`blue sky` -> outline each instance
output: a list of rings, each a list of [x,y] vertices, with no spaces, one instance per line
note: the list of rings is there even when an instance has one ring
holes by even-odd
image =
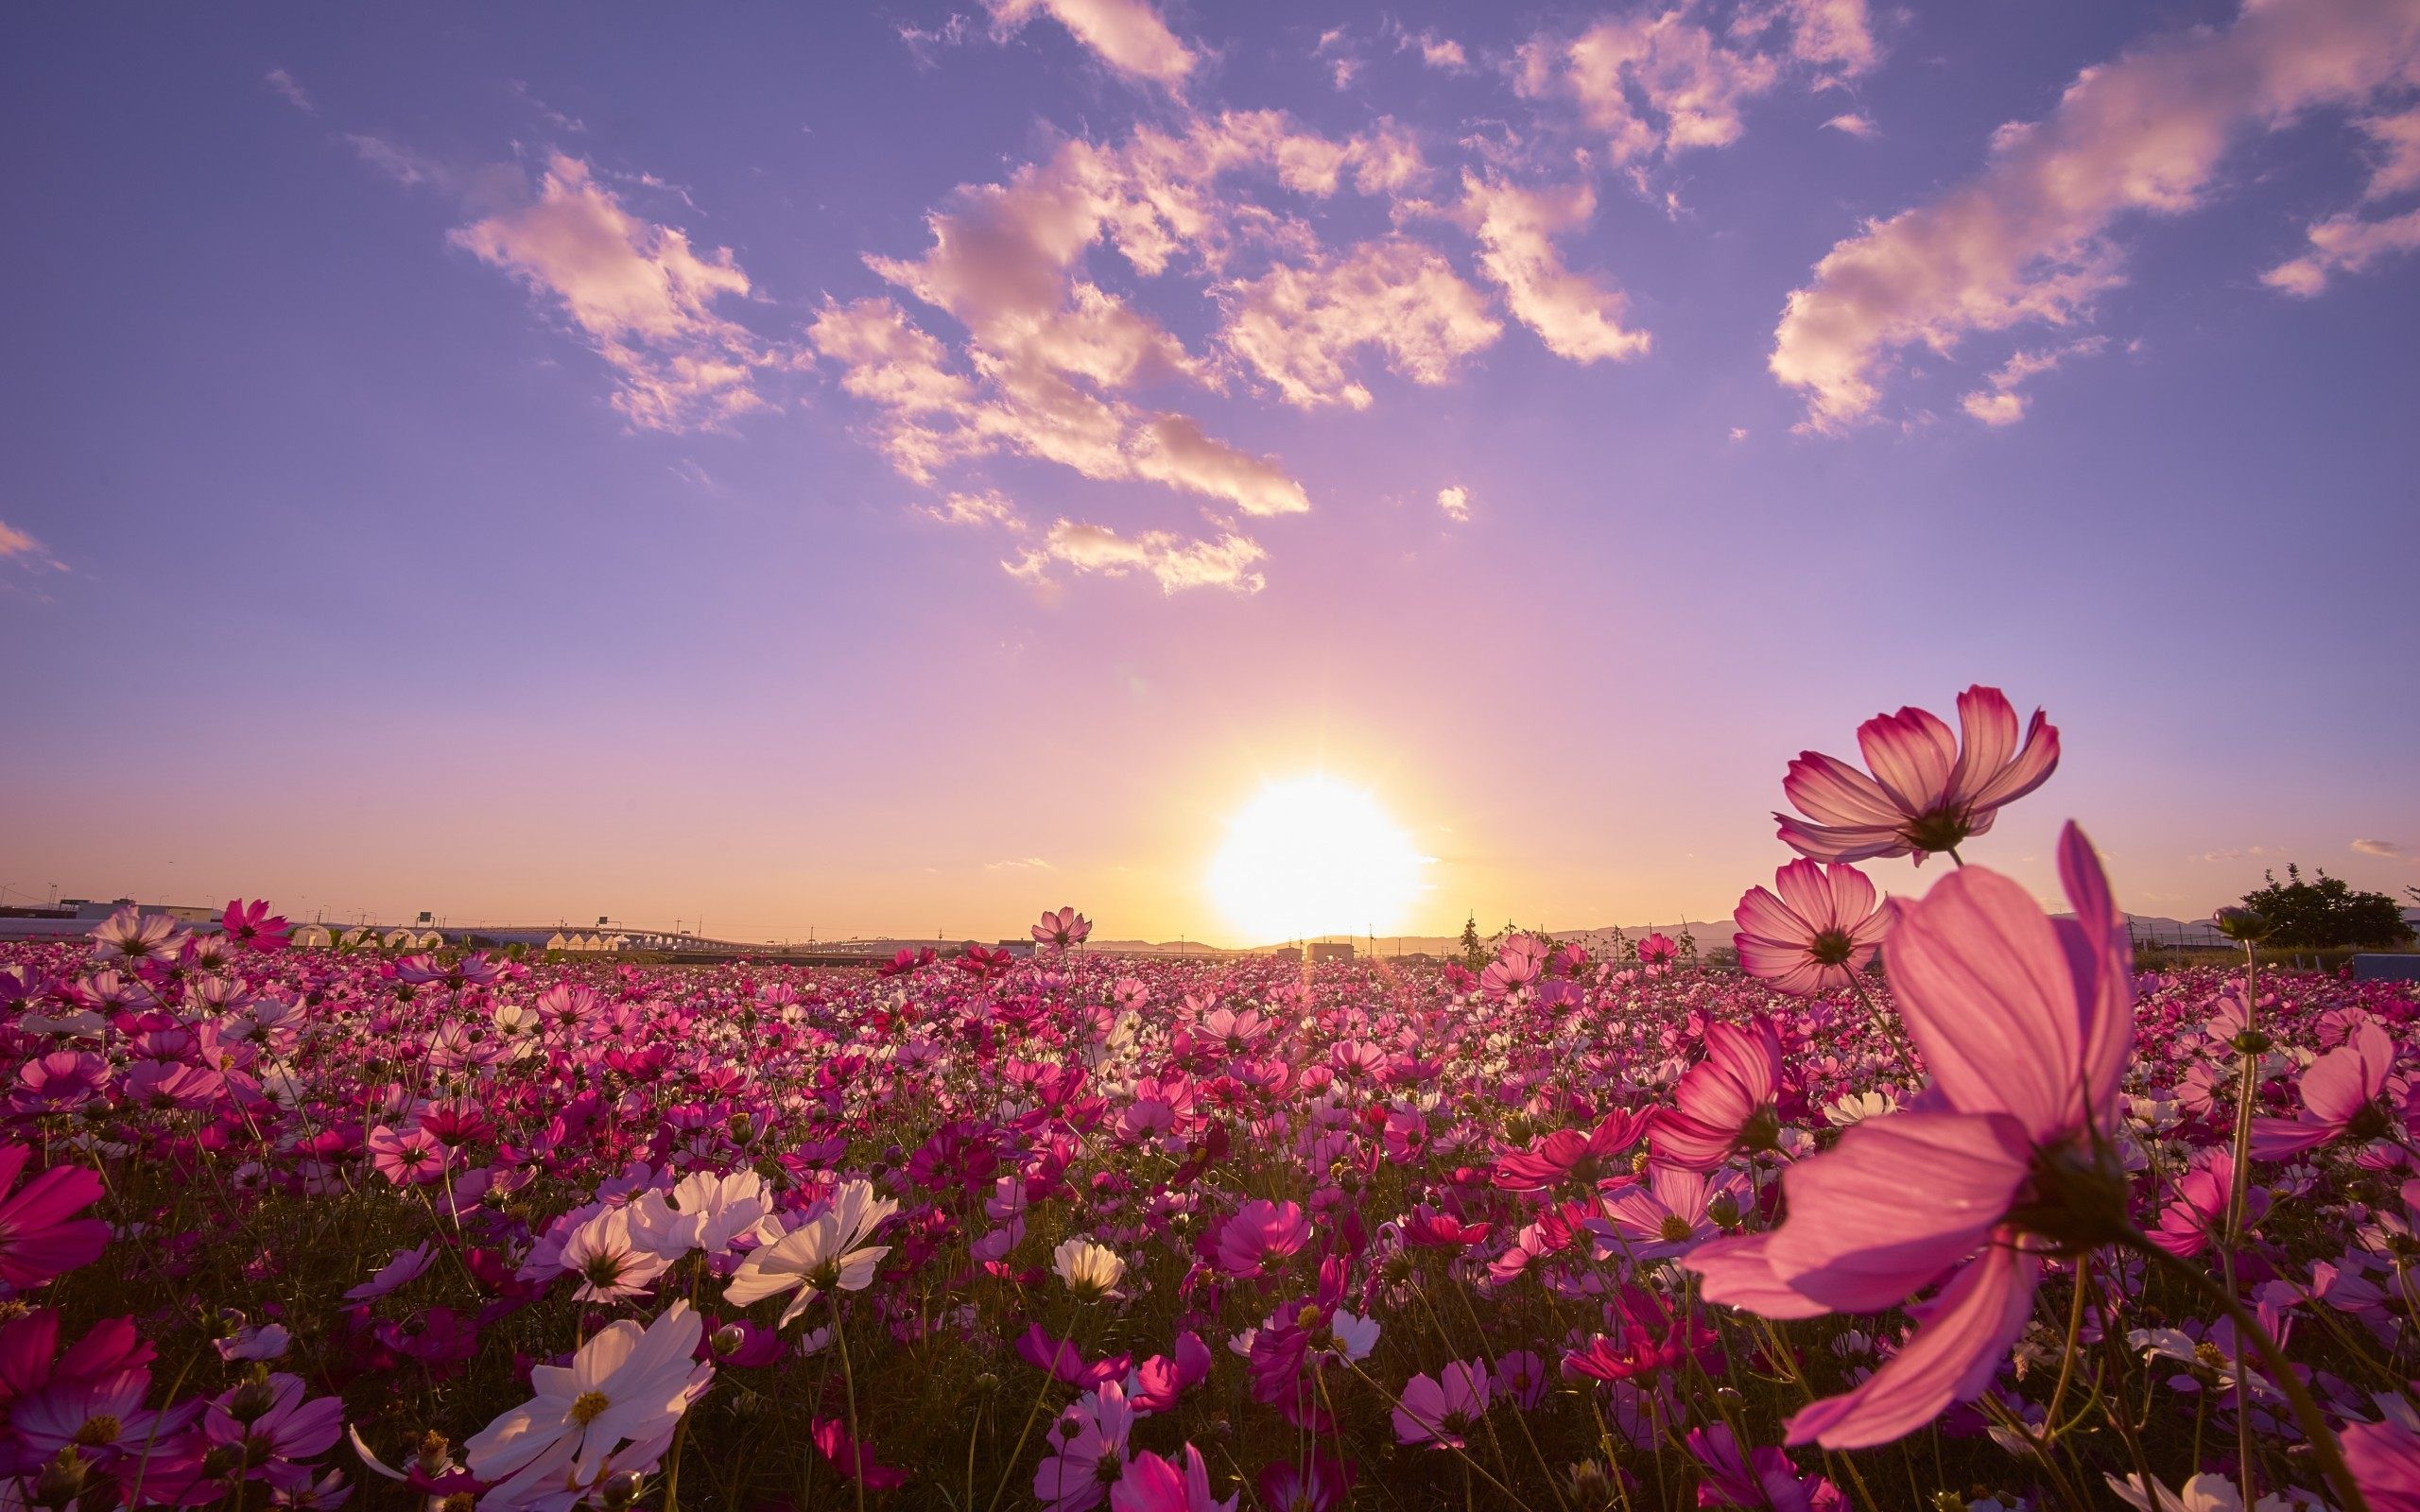
[[[1375,791],[1435,862],[1418,929],[1510,913],[1566,925],[1720,912],[1784,857],[1766,815],[1802,746],[1846,752],[1860,718],[1990,681],[2062,726],[2067,763],[1979,855],[2043,887],[2057,821],[2083,820],[2138,912],[2196,914],[2290,857],[2384,887],[2420,881],[2414,608],[2420,4],[1862,6],[1857,3],[1476,9],[1002,3],[614,15],[562,9],[18,10],[0,23],[0,130],[18,212],[0,292],[15,361],[1,371],[2,884],[354,909],[719,919],[758,932],[1000,928],[1074,900],[1116,934],[1218,933],[1199,876],[1220,824],[1262,778],[1320,766]]]

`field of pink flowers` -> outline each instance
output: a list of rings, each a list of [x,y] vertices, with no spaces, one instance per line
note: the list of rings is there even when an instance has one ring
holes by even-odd
[[[265,906],[233,905],[217,932],[121,915],[85,941],[0,948],[0,1048],[13,1073],[0,1159],[0,1440],[6,1507],[988,1508],[1763,1508],[2420,1507],[2412,1119],[2404,1067],[2412,988],[2298,973],[2136,975],[2101,864],[2072,826],[2059,856],[2070,911],[2056,918],[1965,851],[2057,765],[2057,731],[1979,688],[1960,699],[1961,730],[1912,709],[1859,730],[1867,771],[1810,752],[1790,765],[1782,834],[1802,855],[1739,903],[1739,972],[1697,970],[1656,942],[1616,961],[1515,936],[1482,969],[1117,958],[1088,952],[1073,909],[1044,915],[1035,957],[904,958],[881,972],[746,964],[687,969],[293,950]],[[1917,903],[1887,903],[1854,862],[1935,855],[1951,870]]]

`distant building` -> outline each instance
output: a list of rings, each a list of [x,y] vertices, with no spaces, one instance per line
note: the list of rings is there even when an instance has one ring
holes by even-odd
[[[1311,942],[1307,947],[1309,960],[1314,964],[1334,961],[1351,961],[1356,957],[1355,946],[1350,942]]]
[[[1303,959],[1303,952],[1299,949],[1290,945],[1270,949],[1266,954],[1276,959],[1299,964]]]
[[[1028,936],[1024,938],[1002,938],[998,943],[999,950],[1015,958],[1031,958],[1036,953],[1037,942]]]

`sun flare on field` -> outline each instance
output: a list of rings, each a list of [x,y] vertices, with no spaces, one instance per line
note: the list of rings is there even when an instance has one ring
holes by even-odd
[[[1219,908],[1256,944],[1322,936],[1390,932],[1400,927],[1424,886],[1426,858],[1371,794],[1322,773],[1270,781],[1228,823],[1226,836],[1208,871],[1208,890]]]

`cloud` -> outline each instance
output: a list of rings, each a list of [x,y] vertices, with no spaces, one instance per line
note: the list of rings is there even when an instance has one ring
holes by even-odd
[[[903,474],[925,483],[946,463],[1008,451],[1063,465],[1087,477],[1106,480],[1143,479],[1219,498],[1254,515],[1299,513],[1310,507],[1306,492],[1272,459],[1250,455],[1208,437],[1187,416],[1144,409],[1090,392],[1044,368],[977,352],[972,375],[949,369],[946,349],[887,298],[827,304],[808,326],[808,340],[820,354],[840,365],[842,388],[881,407],[877,443]]]
[[[1735,426],[1730,428],[1727,438],[1734,443],[1743,442],[1749,438],[1749,432],[1746,428]]]
[[[1063,565],[1075,571],[1118,576],[1140,571],[1155,578],[1165,595],[1194,588],[1216,587],[1240,593],[1257,593],[1265,585],[1263,575],[1252,569],[1267,556],[1262,546],[1232,532],[1215,541],[1184,541],[1164,530],[1145,532],[1129,540],[1105,526],[1062,520],[1055,521],[1043,543],[1002,564],[1012,576],[1046,582],[1052,565]]]
[[[11,561],[22,567],[42,568],[59,572],[68,572],[66,564],[59,559],[37,539],[26,531],[0,520],[0,561]]]
[[[1564,266],[1553,238],[1586,224],[1595,212],[1595,193],[1585,181],[1560,188],[1527,189],[1466,172],[1459,215],[1481,245],[1480,268],[1504,291],[1511,312],[1558,355],[1582,363],[1627,359],[1644,354],[1652,343],[1650,335],[1622,326],[1625,296]]]
[[[2253,0],[2230,26],[2170,31],[2079,75],[2045,120],[1999,129],[1983,171],[1943,196],[1874,223],[1832,249],[1788,301],[1768,365],[1777,378],[1806,394],[1808,428],[1832,432],[1871,417],[1889,359],[1911,345],[1948,353],[1965,335],[2031,321],[2068,325],[2123,276],[2111,228],[2129,214],[2178,215],[2199,206],[2227,150],[2243,135],[2278,129],[2313,108],[2359,104],[2386,87],[2413,80],[2420,45],[2420,9],[2364,0]]]
[[[1362,243],[1341,257],[1320,259],[1305,266],[1279,266],[1257,280],[1233,284],[1220,338],[1230,351],[1273,386],[1287,401],[1305,409],[1338,404],[1363,410],[1373,404],[1371,392],[1350,372],[1353,354],[1365,346],[1381,352],[1392,369],[1422,385],[1446,383],[1461,359],[1494,343],[1503,326],[1488,314],[1486,297],[1460,277],[1436,249],[1397,236]]]
[[[1618,165],[1687,149],[1728,146],[1744,130],[1739,112],[1745,102],[1772,89],[1781,75],[1776,60],[1758,51],[1734,49],[1682,8],[1658,12],[1648,10],[1603,18],[1575,37],[1561,39],[1540,34],[1520,44],[1514,87],[1527,99],[1560,99],[1575,106],[1583,124],[1606,137],[1608,159]]]
[[[1853,137],[1869,138],[1878,134],[1878,129],[1867,116],[1854,112],[1843,112],[1827,119],[1824,124],[1825,129],[1837,130]]]
[[[1962,396],[1961,406],[1970,417],[1995,428],[2014,423],[2024,417],[2029,401],[2018,388],[2034,377],[2056,370],[2068,357],[2097,354],[2106,349],[2107,338],[2094,335],[2055,348],[2018,351],[1987,377],[1985,387]]]
[[[281,67],[269,69],[263,78],[266,85],[298,110],[309,114],[319,114],[319,109],[314,100],[289,72]]]
[[[1014,532],[1023,532],[1026,524],[1013,503],[996,490],[973,490],[948,493],[938,505],[919,506],[917,512],[926,517],[948,524],[981,527],[999,527]]]
[[[2248,858],[2274,858],[2286,855],[2286,848],[2262,845],[2255,845],[2248,847],[2224,849],[2203,853],[2197,858],[2204,863],[2219,864],[2230,863]]]
[[[2403,847],[2397,842],[2380,839],[2360,838],[2351,842],[2351,850],[2365,855],[2387,858],[2400,858],[2404,853]]]
[[[1177,88],[1192,71],[1199,60],[1145,0],[985,0],[998,34],[1011,35],[1038,14],[1047,13],[1116,72]]]
[[[1879,49],[1873,34],[1867,0],[1780,0],[1776,3],[1746,6],[1732,26],[1734,36],[1752,36],[1775,24],[1788,29],[1788,53],[1798,61],[1812,65],[1835,77],[1856,77],[1871,70],[1878,60]]]
[[[1055,868],[1051,863],[1041,857],[1023,857],[1007,859],[986,863],[985,870],[1024,869],[1051,870]]]
[[[681,231],[632,215],[613,192],[596,184],[587,163],[558,153],[549,159],[532,198],[456,229],[449,238],[482,261],[510,274],[560,310],[618,375],[614,406],[638,428],[675,431],[720,429],[737,416],[769,406],[753,387],[758,370],[784,360],[717,307],[750,296],[752,284],[728,249],[700,253]]]
[[[1432,30],[1424,30],[1416,36],[1406,34],[1399,46],[1418,51],[1424,64],[1429,68],[1457,73],[1468,71],[1469,60],[1466,51],[1461,42],[1441,35]]]
[[[1314,60],[1325,61],[1328,65],[1331,84],[1336,91],[1342,92],[1350,88],[1364,67],[1365,60],[1357,50],[1349,34],[1340,26],[1322,31],[1310,54]]]
[[[2420,249],[2420,208],[2381,219],[2367,219],[2352,215],[2335,215],[2308,227],[2308,251],[2265,271],[2261,280],[2268,286],[2299,298],[2312,298],[2324,291],[2332,275],[2361,272],[2376,262],[2397,253]]]
[[[1467,522],[1470,517],[1470,494],[1465,487],[1454,485],[1441,489],[1436,497],[1437,506],[1449,518],[1458,523]]]

